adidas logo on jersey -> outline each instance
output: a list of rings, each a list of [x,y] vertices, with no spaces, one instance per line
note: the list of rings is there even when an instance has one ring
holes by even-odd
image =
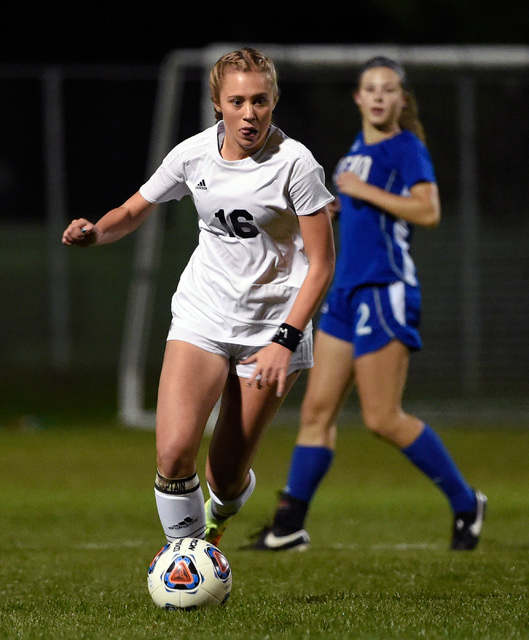
[[[205,180],[202,180],[196,185],[195,190],[207,190],[207,186],[206,185]]]

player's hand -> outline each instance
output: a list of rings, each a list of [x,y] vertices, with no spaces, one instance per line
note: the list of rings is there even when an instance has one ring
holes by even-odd
[[[365,189],[366,183],[354,173],[349,171],[345,171],[338,175],[335,181],[336,186],[341,193],[345,195],[359,199],[363,199],[363,190]]]
[[[271,387],[276,386],[276,396],[281,397],[285,390],[288,368],[292,353],[289,349],[276,343],[272,343],[261,349],[251,356],[241,361],[242,364],[247,364],[256,363],[255,369],[252,376],[248,379],[247,386],[255,385],[258,389],[262,389],[264,385]]]
[[[77,219],[72,221],[63,234],[62,239],[62,243],[68,245],[89,246],[95,244],[99,241],[100,234],[95,225],[84,219]]]

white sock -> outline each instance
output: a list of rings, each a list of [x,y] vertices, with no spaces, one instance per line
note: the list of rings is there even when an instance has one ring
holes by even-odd
[[[155,483],[155,498],[159,516],[167,541],[171,542],[176,539],[185,537],[204,538],[205,532],[206,520],[203,495],[197,473],[190,477],[181,479],[167,479],[157,472]]]
[[[230,518],[238,512],[249,498],[253,492],[256,484],[256,479],[255,474],[251,468],[249,474],[249,483],[245,490],[237,497],[232,500],[223,501],[215,495],[208,483],[208,488],[211,499],[212,515],[217,519],[221,521]]]

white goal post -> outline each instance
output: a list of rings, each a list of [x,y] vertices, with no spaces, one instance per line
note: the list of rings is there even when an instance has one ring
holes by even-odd
[[[259,44],[255,46],[266,53],[278,65],[281,80],[286,75],[280,70],[283,64],[292,69],[353,69],[373,55],[385,55],[398,59],[408,68],[443,69],[529,69],[529,46],[409,46],[369,45],[348,46],[330,45],[293,45]],[[125,425],[151,429],[154,424],[154,414],[145,408],[145,384],[146,358],[151,326],[151,314],[161,251],[161,241],[164,219],[164,207],[138,230],[127,305],[118,375],[118,406],[120,418]],[[203,128],[212,123],[213,114],[207,88],[209,70],[220,56],[241,45],[220,43],[198,50],[175,50],[168,55],[160,69],[147,169],[147,176],[152,173],[173,145],[173,138],[180,116],[184,90],[184,74],[190,68],[199,68],[205,81],[202,94],[201,117]],[[466,159],[460,178],[462,207],[468,232],[465,236],[470,244],[476,236],[473,232],[476,223],[476,195],[474,184],[475,147],[472,132],[474,101],[472,86],[462,86],[459,94],[460,107],[457,116],[460,120],[459,130],[467,132],[462,142]],[[471,307],[469,316],[478,317],[471,308],[477,304],[475,288],[469,283],[465,303]],[[474,267],[471,246],[462,276],[471,282]],[[468,375],[472,384],[472,353],[469,349]],[[472,336],[478,335],[473,327]]]

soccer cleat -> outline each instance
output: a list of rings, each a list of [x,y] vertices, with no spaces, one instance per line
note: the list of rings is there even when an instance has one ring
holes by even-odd
[[[218,547],[222,536],[228,525],[228,519],[221,521],[218,520],[213,516],[211,506],[211,499],[208,499],[205,504],[206,516],[206,524],[205,537],[206,541]]]
[[[310,538],[307,532],[303,529],[297,531],[286,535],[276,535],[271,527],[265,527],[257,536],[255,541],[248,545],[248,549],[260,550],[281,551],[289,550],[304,551],[308,549],[310,545]]]
[[[475,510],[470,512],[462,512],[455,514],[454,521],[453,535],[451,546],[451,550],[472,550],[477,546],[487,508],[487,497],[479,491],[475,491],[477,504]]]

